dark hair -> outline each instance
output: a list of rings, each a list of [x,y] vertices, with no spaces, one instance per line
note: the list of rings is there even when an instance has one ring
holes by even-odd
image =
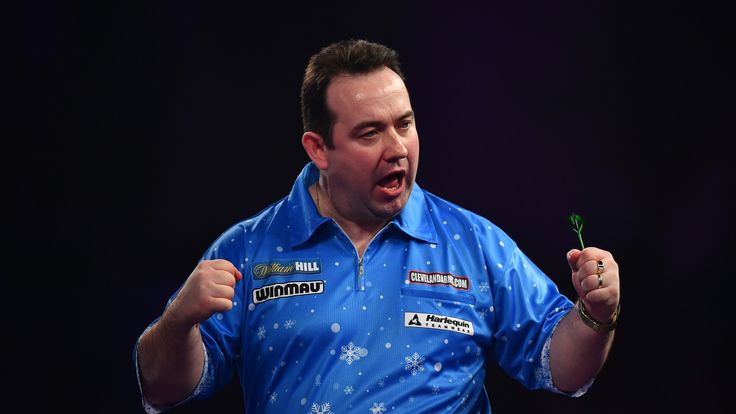
[[[385,67],[390,69],[400,76],[403,81],[404,76],[400,68],[399,57],[397,52],[383,45],[363,40],[356,40],[352,39],[338,42],[325,47],[311,57],[305,71],[301,89],[301,107],[304,132],[312,131],[322,136],[328,148],[333,148],[332,137],[332,129],[335,122],[335,116],[327,104],[327,88],[334,77],[344,74],[352,75],[361,74],[367,74]]]

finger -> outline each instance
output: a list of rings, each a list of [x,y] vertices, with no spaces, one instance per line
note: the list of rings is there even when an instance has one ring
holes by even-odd
[[[229,272],[234,275],[238,271],[236,267],[229,261],[225,259],[214,259],[205,261],[213,268],[220,270],[224,270]]]
[[[598,273],[598,260],[590,260],[592,261],[587,261],[580,266],[578,273],[579,281],[582,283],[583,280],[591,276],[596,276]],[[604,263],[604,268],[602,272],[606,270]]]
[[[607,259],[612,257],[610,253],[604,250],[594,247],[587,247],[581,251],[581,253],[578,257],[576,264],[578,269],[586,262],[591,261],[596,261],[602,259]]]
[[[567,252],[566,256],[568,264],[571,270],[574,272],[578,270],[578,268],[576,264],[580,255],[581,251],[577,249],[571,249],[571,250]]]
[[[573,271],[571,274],[572,284],[576,292],[578,297],[583,298],[585,297],[585,292],[584,292],[580,282],[581,282],[578,278],[578,272]]]
[[[580,287],[583,293],[582,297],[587,296],[587,294],[595,290],[602,289],[605,285],[605,281],[604,277],[596,274],[595,275],[591,275],[584,278],[580,283]]]
[[[242,280],[242,274],[230,261],[223,259],[215,259],[207,261],[211,268],[225,271],[231,274],[235,277],[236,281]]]
[[[581,260],[578,260],[579,268],[579,273],[581,273],[581,279],[587,276],[592,274],[603,273],[618,273],[618,267],[617,263],[613,260],[612,256],[608,255],[610,256],[596,258],[581,263]],[[599,261],[600,263],[600,269],[599,266]]]
[[[600,289],[595,289],[591,291],[586,294],[585,299],[591,306],[605,306],[609,307],[613,309],[617,303],[618,299],[618,295],[613,287],[607,287]]]
[[[237,282],[237,277],[229,272],[224,270],[214,270],[212,277],[212,282],[218,285],[223,285],[228,286],[234,288]]]
[[[213,311],[218,312],[227,312],[233,308],[233,303],[231,299],[223,298],[211,298],[211,307]]]
[[[213,285],[209,290],[209,295],[213,298],[223,298],[227,299],[232,300],[235,294],[234,288],[230,286],[224,285]]]

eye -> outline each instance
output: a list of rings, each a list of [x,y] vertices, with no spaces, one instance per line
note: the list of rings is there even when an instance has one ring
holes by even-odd
[[[405,120],[401,122],[400,127],[402,129],[408,129],[411,127],[412,123],[412,121],[410,120]]]
[[[378,135],[378,131],[376,130],[371,130],[361,135],[362,138],[373,138],[377,136]]]

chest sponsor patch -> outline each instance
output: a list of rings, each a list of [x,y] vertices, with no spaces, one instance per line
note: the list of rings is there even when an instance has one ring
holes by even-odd
[[[309,281],[299,281],[266,285],[252,290],[252,299],[254,304],[258,304],[270,300],[296,296],[316,294],[322,294],[324,291],[324,281],[320,280],[313,280]]]
[[[289,275],[297,273],[302,274],[317,274],[321,273],[321,263],[320,259],[294,259],[296,260],[280,261],[275,261],[264,263],[256,263],[252,269],[252,274],[255,279],[264,279],[270,276],[279,275]]]
[[[404,323],[404,327],[434,329],[458,332],[459,333],[472,336],[474,335],[474,330],[472,322],[457,318],[450,317],[443,315],[431,314],[415,312],[405,312]]]
[[[467,277],[454,275],[451,273],[436,272],[430,273],[413,270],[410,270],[408,276],[409,283],[431,285],[439,285],[450,286],[456,289],[465,290],[469,290],[469,280]]]

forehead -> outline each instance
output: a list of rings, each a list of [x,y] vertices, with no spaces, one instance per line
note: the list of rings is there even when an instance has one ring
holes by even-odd
[[[336,123],[352,123],[364,121],[368,119],[380,119],[387,116],[395,116],[406,113],[411,107],[407,90],[401,78],[389,68],[384,68],[367,74],[355,75],[341,75],[333,79],[327,90],[327,104],[336,116]]]

